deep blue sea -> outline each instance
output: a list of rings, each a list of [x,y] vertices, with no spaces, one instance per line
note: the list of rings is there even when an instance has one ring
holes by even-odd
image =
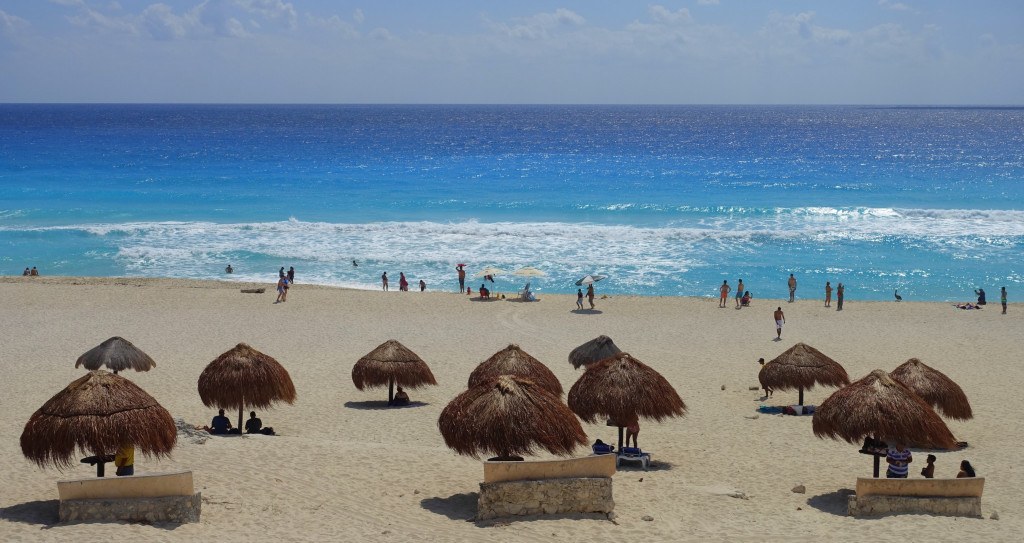
[[[274,281],[280,266],[295,266],[299,282],[377,289],[383,270],[397,283],[399,271],[435,290],[457,291],[454,264],[466,262],[470,276],[487,265],[508,270],[534,265],[548,274],[532,283],[539,292],[575,293],[574,281],[586,273],[607,274],[597,293],[713,296],[724,278],[732,285],[741,277],[756,298],[787,296],[786,279],[793,272],[799,281],[798,297],[821,297],[825,280],[846,285],[848,299],[889,300],[895,288],[908,300],[967,300],[981,286],[995,299],[1000,285],[1024,296],[1024,108],[732,106],[0,105],[0,274],[17,274],[34,265],[45,275],[143,276]],[[516,276],[498,275],[496,290],[513,290],[525,282]],[[232,277],[222,273],[228,262],[236,269]]]

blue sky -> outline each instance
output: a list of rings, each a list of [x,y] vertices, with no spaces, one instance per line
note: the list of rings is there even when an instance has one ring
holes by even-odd
[[[161,2],[120,0],[0,0],[0,102],[440,103],[905,104],[1024,104],[1024,0],[865,0],[821,1],[691,0],[683,2],[633,2],[620,0],[532,1],[165,0]]]

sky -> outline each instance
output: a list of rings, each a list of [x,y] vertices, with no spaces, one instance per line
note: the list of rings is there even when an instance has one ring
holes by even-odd
[[[759,104],[1024,105],[1024,0],[703,0],[648,2],[621,0],[503,0],[291,0],[0,0],[0,102],[218,103]]]

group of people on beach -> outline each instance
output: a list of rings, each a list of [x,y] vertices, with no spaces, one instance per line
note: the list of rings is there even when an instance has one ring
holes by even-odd
[[[886,478],[908,478],[909,472],[909,464],[913,462],[912,452],[903,444],[897,443],[886,448],[885,452],[887,467]],[[968,460],[964,459],[960,464],[960,469],[955,478],[971,478],[976,477],[975,469]],[[925,478],[934,478],[936,457],[932,454],[927,454],[925,467],[921,471],[921,475]]]
[[[752,296],[749,290],[747,290],[742,278],[739,278],[735,293],[735,308],[738,309],[749,306],[752,300]],[[726,308],[729,295],[732,289],[727,280],[723,280],[722,284],[719,288],[719,308]],[[787,281],[789,296],[788,303],[794,303],[797,287],[797,280],[791,272]],[[840,282],[835,289],[837,300],[837,311],[842,311],[845,293],[845,286]],[[826,281],[825,290],[825,307],[832,307],[831,303],[833,291],[830,281]]]
[[[25,276],[39,276],[39,272],[35,266],[31,267],[31,269],[27,267],[26,267],[22,275]]]
[[[399,285],[400,292],[401,291],[409,292],[409,283],[403,272],[400,272]],[[386,271],[381,274],[382,289],[385,291],[389,291],[389,280]],[[426,287],[425,281],[421,279],[419,282],[419,287],[421,292],[425,291]]]
[[[977,297],[977,303],[973,304],[969,302],[954,304],[957,309],[982,309],[983,306],[987,305],[986,294],[983,288],[974,289]],[[1002,286],[1000,293],[1000,300],[1002,308],[1002,314],[1006,315],[1007,309],[1007,294],[1006,287]]]
[[[593,284],[589,284],[585,295],[589,303],[590,309],[595,309],[594,299],[595,295]],[[577,300],[576,304],[578,310],[584,310],[583,303],[584,293],[582,289],[578,289],[577,294]]]
[[[287,273],[282,265],[279,271],[279,279],[277,285],[277,298],[275,302],[276,303],[286,302],[289,288],[294,284],[295,271],[293,266],[288,268]]]

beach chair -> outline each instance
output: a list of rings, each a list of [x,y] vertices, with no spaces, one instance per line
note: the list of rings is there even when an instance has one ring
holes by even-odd
[[[531,290],[531,285],[529,282],[524,285],[524,287],[518,291],[518,298],[522,301],[535,301],[535,297]]]
[[[616,457],[616,467],[618,467],[621,461],[637,461],[641,463],[644,470],[648,469],[650,462],[651,453],[642,451],[637,447],[622,447]]]

